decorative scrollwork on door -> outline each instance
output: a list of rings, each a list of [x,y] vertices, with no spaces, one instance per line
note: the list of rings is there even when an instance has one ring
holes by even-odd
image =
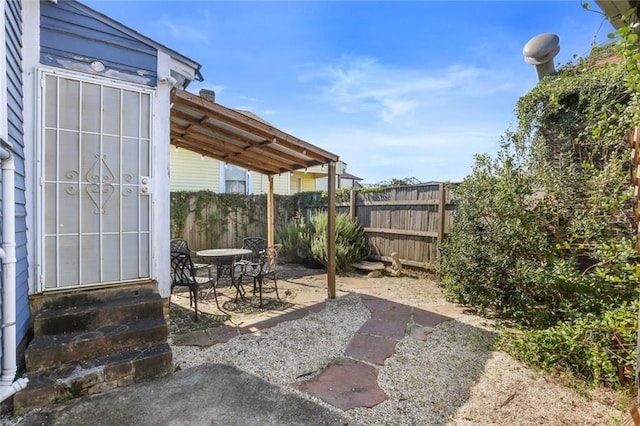
[[[95,154],[96,160],[92,166],[88,171],[86,175],[86,180],[90,183],[86,189],[88,195],[97,208],[93,211],[97,214],[105,214],[105,207],[115,191],[113,183],[115,180],[115,176],[106,162],[106,155]]]
[[[78,194],[79,190],[78,185],[74,183],[70,183],[65,189],[66,193],[73,196]],[[68,171],[64,174],[66,178],[71,181],[76,180],[76,182],[79,175],[77,171]]]

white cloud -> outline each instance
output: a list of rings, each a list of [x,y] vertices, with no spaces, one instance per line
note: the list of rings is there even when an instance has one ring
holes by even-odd
[[[315,85],[320,92],[320,99],[331,105],[339,111],[348,113],[367,112],[374,114],[384,121],[389,123],[401,118],[409,117],[423,108],[458,99],[474,97],[487,97],[501,92],[517,90],[511,80],[505,77],[505,69],[500,73],[470,65],[451,65],[436,69],[426,70],[386,66],[371,58],[345,58],[337,64],[306,65],[301,80]]]
[[[156,21],[156,24],[167,30],[172,38],[180,41],[187,42],[204,43],[210,41],[211,37],[210,29],[213,28],[213,20],[208,12],[205,11],[200,14],[194,14],[187,18],[183,16],[178,19],[176,17],[164,16],[160,19]]]

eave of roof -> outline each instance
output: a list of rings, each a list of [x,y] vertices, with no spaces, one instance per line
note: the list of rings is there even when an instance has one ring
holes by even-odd
[[[622,16],[628,12],[632,8],[637,7],[637,1],[633,0],[595,0],[598,5],[607,17],[615,29],[618,30],[626,24],[622,20]]]
[[[341,179],[350,179],[360,181],[364,179],[348,173],[343,173],[339,175]]]
[[[172,145],[190,150],[200,154],[267,175],[273,175],[338,161],[338,156],[291,135],[265,122],[246,114],[207,100],[197,95],[178,89],[173,92],[172,101],[170,135]]]

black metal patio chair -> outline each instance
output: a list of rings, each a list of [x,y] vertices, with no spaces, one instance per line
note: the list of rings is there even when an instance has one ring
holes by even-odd
[[[250,258],[244,258],[251,262],[258,262],[261,255],[267,248],[267,240],[262,237],[245,237],[243,240],[243,244],[242,248],[247,249],[252,251]]]
[[[277,280],[276,267],[279,250],[282,248],[282,244],[276,244],[266,248],[260,256],[259,260],[256,262],[250,262],[245,265],[240,276],[240,286],[242,281],[242,276],[248,276],[253,278],[253,293],[255,296],[257,290],[259,291],[260,307],[263,307],[263,286],[265,279],[269,279],[273,280],[275,290],[277,299],[280,300],[277,287]]]
[[[262,256],[267,248],[267,240],[262,237],[244,237],[242,248],[244,249],[251,250],[252,254],[243,256],[241,259],[237,259],[234,264],[233,269],[234,274],[239,275],[238,290],[243,296],[244,292],[241,283],[241,279],[244,274],[244,270],[250,265],[254,267],[259,263]],[[254,295],[255,293],[255,287],[254,289]]]
[[[170,242],[170,247],[171,251],[179,251],[190,255],[192,259],[196,258],[196,252],[190,249],[188,243],[186,239],[171,239]],[[204,263],[194,263],[194,267],[197,269],[207,268],[211,265]]]
[[[198,298],[200,286],[208,284],[211,286],[204,299],[208,298],[211,293],[213,294],[217,308],[223,313],[228,315],[220,306],[218,301],[216,287],[216,280],[211,273],[211,268],[207,266],[208,276],[197,275],[196,270],[189,254],[179,251],[171,251],[171,294],[173,294],[174,287],[179,286],[188,287],[189,291],[190,306],[194,306],[195,312],[195,321],[198,321]]]

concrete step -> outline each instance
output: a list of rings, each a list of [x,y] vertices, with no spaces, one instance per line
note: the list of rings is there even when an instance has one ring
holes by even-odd
[[[129,349],[139,349],[167,342],[169,331],[164,316],[142,318],[131,322],[113,323],[88,330],[46,335],[35,335],[33,339],[29,344],[25,353],[27,372],[31,372],[47,368],[59,366],[72,361],[84,361]]]
[[[68,362],[62,365],[26,374],[29,381],[27,388],[14,395],[14,415],[20,415],[29,410],[81,396],[103,392],[113,388],[132,384],[137,382],[167,375],[172,373],[174,368],[170,346],[166,343],[159,344],[137,349],[128,349],[88,360]],[[113,407],[115,411],[119,407]]]
[[[163,315],[163,301],[158,294],[145,292],[133,297],[120,297],[113,299],[95,299],[81,304],[77,301],[71,306],[42,308],[34,317],[34,334],[37,336],[58,334],[94,330],[104,325],[128,323],[139,319]]]

